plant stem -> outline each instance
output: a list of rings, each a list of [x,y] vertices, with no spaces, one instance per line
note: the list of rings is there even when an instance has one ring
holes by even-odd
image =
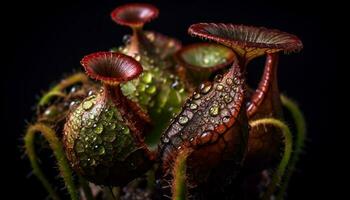
[[[79,180],[80,184],[82,187],[86,200],[94,200],[93,195],[91,189],[89,185],[89,182],[84,179],[83,177],[79,176]]]
[[[295,169],[295,167],[301,153],[302,153],[306,136],[306,126],[305,119],[301,111],[296,103],[287,97],[283,95],[281,95],[281,99],[283,106],[285,106],[291,114],[294,120],[294,121],[296,128],[297,133],[295,137],[295,144],[294,149],[295,149],[290,162],[287,173],[284,180],[276,199],[283,199],[283,195],[284,195],[288,185],[289,180],[291,176]]]
[[[189,154],[187,150],[185,149],[179,153],[176,159],[173,172],[173,178],[174,176],[173,184],[172,189],[173,187],[172,196],[172,200],[185,200],[186,198],[186,162],[188,154]]]
[[[79,73],[76,73],[63,80],[49,91],[43,95],[38,104],[40,106],[42,106],[48,103],[51,98],[51,97],[58,96],[65,96],[64,92],[63,94],[62,91],[62,90],[70,86],[79,82],[85,82],[88,80],[87,76],[83,73]]]
[[[272,118],[262,118],[264,119],[260,119],[250,122],[251,127],[254,127],[260,125],[271,125],[275,126],[279,128],[283,131],[284,141],[285,145],[284,146],[284,152],[281,160],[276,170],[273,175],[271,182],[268,187],[266,192],[263,194],[263,198],[261,199],[267,200],[271,198],[271,197],[274,193],[276,188],[280,183],[288,165],[292,152],[293,144],[292,135],[289,128],[288,127],[285,123],[279,120]]]
[[[51,185],[48,181],[40,168],[35,150],[34,139],[35,141],[35,133],[41,133],[48,142],[57,160],[57,164],[59,168],[60,173],[63,177],[66,186],[72,200],[78,200],[78,194],[75,185],[73,181],[72,172],[70,168],[67,160],[61,143],[57,136],[56,137],[55,131],[46,125],[41,123],[37,123],[29,127],[24,138],[26,151],[30,160],[34,173],[42,183],[52,198],[56,200],[59,199],[58,195],[53,189]]]

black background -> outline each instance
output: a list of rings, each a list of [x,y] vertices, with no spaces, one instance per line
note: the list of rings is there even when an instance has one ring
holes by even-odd
[[[335,47],[330,39],[333,35],[328,29],[333,20],[327,13],[335,11],[335,7],[320,2],[290,1],[250,1],[196,0],[183,2],[163,0],[164,1],[141,1],[152,2],[161,9],[159,18],[144,28],[154,30],[182,39],[183,43],[200,42],[198,38],[191,38],[187,33],[188,25],[198,22],[227,22],[275,28],[298,35],[305,45],[301,53],[282,56],[280,60],[279,79],[281,91],[298,101],[305,114],[308,125],[308,139],[304,153],[298,165],[298,170],[293,177],[289,191],[289,199],[316,199],[331,194],[334,200],[337,193],[331,192],[334,174],[333,168],[338,157],[334,152],[338,136],[334,125],[333,108],[336,101],[333,89],[335,85],[337,60]],[[79,61],[85,55],[94,51],[107,50],[111,47],[119,45],[124,34],[130,33],[128,29],[114,24],[110,19],[109,13],[116,6],[130,1],[104,0],[86,1],[73,1],[52,0],[44,2],[28,2],[12,1],[10,6],[1,7],[2,17],[2,50],[6,51],[1,63],[2,78],[3,104],[1,113],[5,127],[1,133],[1,165],[6,167],[0,175],[6,177],[0,182],[5,183],[4,192],[11,195],[9,199],[20,199],[24,197],[31,199],[44,199],[47,195],[34,176],[27,176],[30,172],[28,159],[20,159],[22,142],[20,138],[26,126],[26,121],[30,121],[33,114],[33,108],[41,91],[47,89],[52,81],[59,80],[62,74],[72,72],[74,68],[79,69]],[[261,70],[256,68],[249,70],[249,76],[259,78]]]

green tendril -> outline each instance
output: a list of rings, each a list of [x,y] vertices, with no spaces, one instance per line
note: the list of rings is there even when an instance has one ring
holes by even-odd
[[[291,114],[293,118],[296,128],[296,133],[295,139],[294,152],[291,158],[287,173],[281,186],[278,194],[276,199],[283,199],[283,196],[288,186],[288,183],[291,176],[295,169],[296,163],[297,163],[301,153],[302,153],[305,141],[306,135],[306,124],[305,119],[301,111],[296,103],[287,97],[283,95],[281,95],[281,99],[283,106],[285,106]]]
[[[44,106],[45,105],[51,100],[51,98],[56,96],[60,97],[64,97],[66,95],[61,91],[68,87],[77,83],[81,82],[85,82],[88,80],[87,76],[83,73],[76,73],[63,80],[49,91],[43,95],[39,101],[38,105],[40,106]]]
[[[272,118],[262,118],[264,119],[260,119],[250,122],[251,127],[254,127],[260,125],[272,125],[281,129],[283,133],[284,141],[285,145],[284,146],[284,152],[281,160],[277,168],[272,177],[271,183],[269,184],[267,189],[265,193],[263,194],[263,198],[261,199],[268,200],[273,195],[275,191],[277,186],[280,184],[283,177],[288,166],[289,162],[292,152],[293,148],[293,144],[292,135],[289,128],[288,127],[285,123],[279,120]]]
[[[79,182],[81,186],[84,193],[85,197],[86,200],[94,200],[94,199],[91,189],[89,185],[89,182],[85,180],[82,176],[79,176]]]
[[[55,131],[46,125],[41,123],[37,123],[29,127],[24,138],[26,152],[29,158],[31,165],[33,169],[33,173],[36,175],[43,185],[48,192],[52,199],[56,200],[60,199],[58,195],[52,187],[42,171],[39,165],[37,156],[35,152],[35,147],[34,142],[36,133],[41,133],[48,142],[57,160],[57,164],[59,168],[60,173],[62,176],[68,191],[72,200],[78,200],[78,194],[73,180],[72,173],[67,160],[61,143],[57,136],[56,137]]]
[[[173,189],[172,194],[172,200],[185,200],[186,198],[186,160],[188,155],[188,151],[186,150],[185,150],[181,152],[177,156],[173,172],[173,177],[174,177],[172,189]]]

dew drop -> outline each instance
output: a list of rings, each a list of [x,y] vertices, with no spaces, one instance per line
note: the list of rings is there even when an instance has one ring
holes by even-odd
[[[145,83],[151,83],[152,81],[152,74],[149,72],[145,72],[147,73],[144,73],[142,77],[142,81]]]
[[[204,64],[208,64],[210,61],[208,57],[205,57],[203,60]]]
[[[94,95],[94,91],[92,90],[91,89],[88,93],[88,96],[90,96]]]
[[[194,103],[191,103],[190,106],[189,106],[191,110],[194,110],[198,108],[198,105]]]
[[[71,109],[78,103],[75,101],[70,102],[70,106],[69,104],[70,109]]]
[[[177,88],[178,85],[179,87],[179,82],[180,81],[176,80],[175,81],[171,83],[171,87],[173,88]]]
[[[84,110],[88,110],[91,109],[94,104],[93,103],[91,100],[86,100],[88,101],[84,101],[82,106]]]
[[[151,33],[147,34],[147,36],[152,43],[155,39],[155,34],[154,33]]]
[[[208,131],[207,131],[203,133],[202,133],[200,137],[202,145],[203,144],[204,144],[210,141],[212,136],[212,133]]]
[[[201,88],[201,92],[202,94],[206,94],[211,90],[212,86],[211,84],[206,84],[208,85],[203,85],[205,86]]]
[[[154,85],[151,86],[146,89],[146,92],[149,94],[154,94],[156,91],[156,86]]]
[[[179,123],[179,124],[183,125],[187,123],[189,119],[187,118],[189,117],[184,116],[180,116],[178,121]]]
[[[214,81],[219,82],[221,82],[223,76],[221,74],[217,74],[214,78]]]
[[[194,99],[198,99],[202,96],[200,94],[195,92],[194,95]]]
[[[113,117],[114,112],[111,110],[107,111],[106,110],[105,116],[107,121],[111,120]]]
[[[226,80],[226,84],[231,85],[233,84],[233,80],[231,78],[227,78]]]
[[[217,116],[219,113],[219,106],[217,105],[213,105],[211,108],[210,106],[209,113],[211,116]]]
[[[141,60],[141,56],[139,54],[135,54],[134,56],[135,60],[139,62]]]
[[[164,137],[163,141],[164,143],[168,143],[170,141],[168,137]]]
[[[129,35],[124,35],[122,38],[122,42],[126,45],[128,45],[129,44],[131,40],[131,36]]]
[[[222,84],[218,84],[216,88],[218,91],[222,91],[224,87]]]
[[[101,134],[102,133],[104,128],[102,124],[100,123],[99,125],[98,123],[94,129],[94,133]]]
[[[52,117],[56,115],[57,113],[58,115],[58,111],[56,107],[54,106],[53,106],[49,107],[49,108],[45,110],[44,115],[48,117]]]
[[[109,126],[110,129],[113,130],[116,128],[116,124],[114,123],[110,123]]]
[[[227,123],[229,121],[230,117],[228,116],[224,116],[222,120],[224,122],[222,123]]]
[[[225,95],[224,98],[224,100],[226,103],[230,103],[233,99],[231,96],[227,95]]]
[[[137,90],[140,92],[144,92],[146,89],[147,85],[143,83],[141,83],[137,85]]]
[[[75,86],[74,86],[70,89],[70,93],[75,93],[76,92],[78,88]]]
[[[84,152],[85,148],[84,150],[84,145],[81,141],[77,141],[77,143],[75,145],[75,150],[77,153],[81,153]]]
[[[123,134],[129,134],[130,133],[130,129],[128,127],[124,127],[122,128]]]
[[[97,153],[98,155],[102,155],[105,154],[105,148],[103,146],[99,146],[97,149]]]

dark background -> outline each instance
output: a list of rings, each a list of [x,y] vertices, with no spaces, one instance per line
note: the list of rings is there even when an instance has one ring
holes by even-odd
[[[161,1],[140,1],[144,2],[152,2],[161,9],[159,18],[144,28],[154,30],[182,39],[183,43],[200,42],[198,38],[191,38],[187,33],[188,25],[198,22],[227,22],[276,28],[299,36],[305,45],[303,51],[297,54],[283,55],[280,60],[279,79],[281,91],[298,101],[306,116],[308,127],[308,139],[304,154],[298,164],[298,170],[293,177],[289,189],[289,199],[315,199],[332,195],[332,199],[336,199],[337,193],[332,192],[334,172],[338,157],[336,152],[338,136],[334,124],[333,112],[336,101],[334,93],[337,60],[336,51],[330,38],[334,35],[328,29],[334,18],[326,14],[335,11],[336,1],[330,5],[319,2],[291,1],[249,1],[197,0],[184,2],[165,0]],[[52,81],[59,80],[62,74],[72,72],[74,68],[80,69],[79,61],[85,55],[94,51],[107,50],[111,47],[119,45],[124,34],[130,33],[128,29],[114,24],[110,19],[109,13],[116,6],[131,1],[101,0],[89,1],[85,0],[75,1],[52,0],[44,2],[28,2],[12,1],[10,5],[1,7],[2,21],[2,48],[5,52],[1,63],[2,97],[3,104],[1,113],[5,127],[2,132],[1,147],[1,166],[5,166],[1,173],[4,192],[11,196],[7,199],[44,199],[47,195],[38,181],[31,174],[28,159],[21,159],[21,136],[33,114],[33,108],[41,91],[47,89]],[[254,68],[249,72],[249,76],[258,78],[262,69]]]

